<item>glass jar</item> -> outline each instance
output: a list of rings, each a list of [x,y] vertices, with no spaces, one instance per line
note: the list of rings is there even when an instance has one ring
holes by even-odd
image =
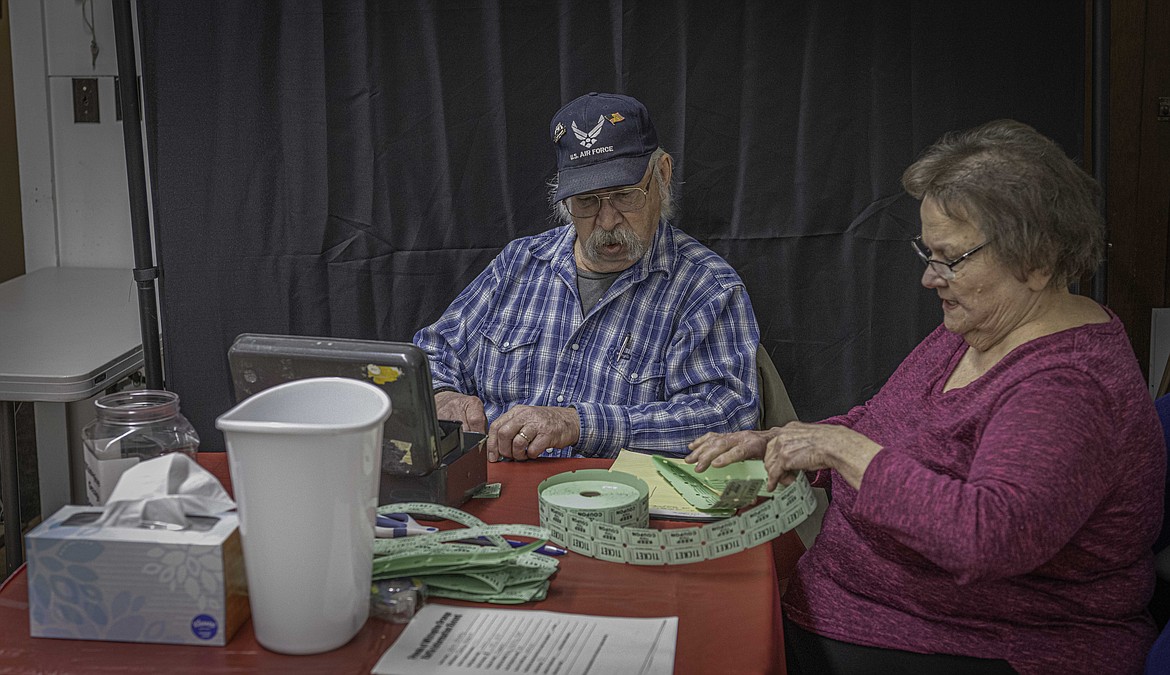
[[[139,462],[173,452],[182,452],[194,460],[200,439],[194,429],[179,411],[179,397],[176,393],[160,390],[131,390],[105,395],[95,401],[97,417],[83,429],[85,452],[87,498],[92,506],[104,505],[122,473]]]

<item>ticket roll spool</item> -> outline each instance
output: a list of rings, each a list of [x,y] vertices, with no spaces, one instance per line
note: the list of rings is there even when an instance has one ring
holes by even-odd
[[[548,478],[538,486],[540,524],[550,530],[553,540],[578,553],[608,561],[640,565],[665,565],[686,564],[726,556],[771,540],[795,527],[816,509],[816,500],[804,474],[773,497],[739,515],[698,527],[663,530],[649,528],[649,488],[640,478],[621,472],[590,469],[561,473]]]

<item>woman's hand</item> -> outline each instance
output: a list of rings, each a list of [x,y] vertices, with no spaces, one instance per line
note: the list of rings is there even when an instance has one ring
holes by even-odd
[[[760,431],[742,431],[727,433],[718,433],[710,432],[691,442],[687,447],[692,451],[684,458],[687,463],[695,464],[695,472],[701,472],[710,467],[722,467],[732,463],[752,459],[763,459],[768,442],[779,428]]]
[[[789,484],[796,471],[806,470],[834,469],[853,489],[859,489],[865,471],[876,454],[883,448],[865,436],[848,428],[830,424],[811,424],[792,422],[781,428],[775,429],[775,433],[767,444],[764,463],[769,475],[768,489],[773,490],[780,484]]]

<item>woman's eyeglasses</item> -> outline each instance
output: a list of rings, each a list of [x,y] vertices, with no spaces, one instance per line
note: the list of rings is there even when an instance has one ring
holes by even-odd
[[[991,242],[986,241],[952,260],[937,260],[932,258],[933,252],[923,244],[921,235],[914,237],[910,242],[915,252],[924,264],[932,268],[936,274],[948,281],[954,280],[956,274],[953,268],[961,263]]]

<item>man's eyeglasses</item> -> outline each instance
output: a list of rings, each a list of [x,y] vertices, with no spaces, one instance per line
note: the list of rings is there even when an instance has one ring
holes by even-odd
[[[986,241],[950,261],[932,259],[933,252],[923,244],[921,235],[914,237],[910,242],[915,252],[925,264],[933,269],[935,273],[949,282],[957,276],[953,268],[986,246],[990,242]]]
[[[611,205],[620,212],[626,213],[635,212],[643,208],[647,202],[647,190],[640,186],[636,186],[607,192],[582,194],[570,197],[565,200],[567,209],[572,216],[580,218],[586,218],[594,216],[600,212],[602,200],[609,200]],[[645,184],[649,186],[649,179]]]

